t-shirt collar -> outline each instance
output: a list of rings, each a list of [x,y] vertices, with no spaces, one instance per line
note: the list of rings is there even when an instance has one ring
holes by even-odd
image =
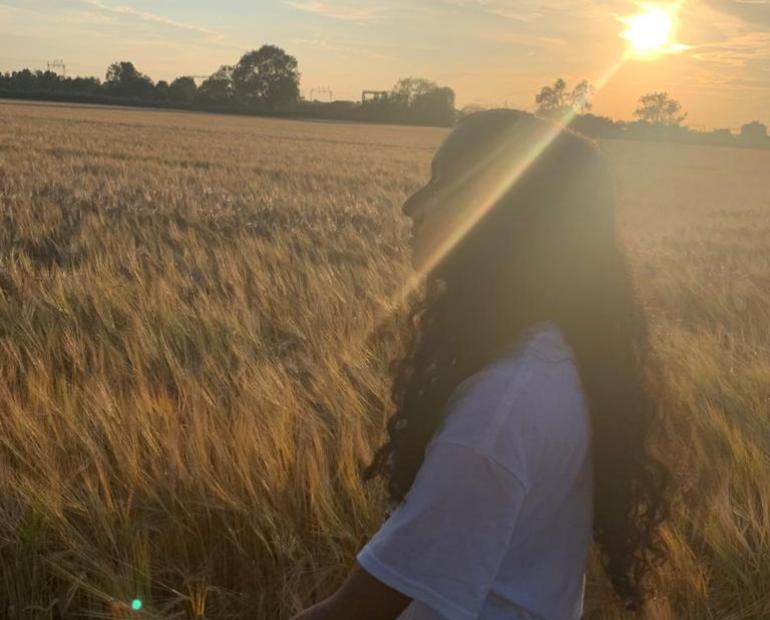
[[[529,326],[514,343],[505,350],[504,355],[511,355],[520,353],[522,349],[527,348],[545,360],[552,362],[559,362],[574,358],[571,349],[564,339],[559,328],[553,320],[542,320]]]

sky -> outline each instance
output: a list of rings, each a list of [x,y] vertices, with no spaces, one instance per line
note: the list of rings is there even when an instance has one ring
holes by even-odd
[[[103,78],[109,63],[127,59],[155,80],[169,80],[181,75],[207,76],[223,64],[235,64],[243,53],[267,43],[278,45],[298,59],[304,96],[329,97],[317,89],[331,89],[334,99],[359,99],[363,90],[389,90],[400,77],[423,77],[456,90],[458,107],[474,104],[490,107],[505,106],[533,110],[535,93],[561,76],[572,86],[584,78],[597,84],[623,58],[627,43],[619,36],[624,27],[619,18],[639,12],[639,5],[626,0],[318,0],[0,0],[0,72],[26,67],[45,69],[48,60],[63,58],[69,75],[95,75]],[[594,113],[630,120],[640,95],[664,90],[683,104],[687,125],[697,129],[734,128],[754,119],[770,124],[770,0],[684,0],[676,39],[688,49],[653,59],[626,59],[594,98]]]

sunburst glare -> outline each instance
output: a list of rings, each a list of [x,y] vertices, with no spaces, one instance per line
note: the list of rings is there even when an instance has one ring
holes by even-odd
[[[670,6],[643,4],[638,4],[642,12],[619,19],[626,25],[626,29],[620,34],[628,43],[628,54],[636,58],[653,58],[661,55],[677,53],[688,48],[675,40],[679,23],[678,13],[682,3],[678,3]]]

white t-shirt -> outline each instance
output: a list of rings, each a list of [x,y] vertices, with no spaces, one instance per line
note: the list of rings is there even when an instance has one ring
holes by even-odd
[[[460,384],[446,403],[446,418],[427,447],[425,459],[407,496],[357,556],[359,564],[376,579],[414,599],[398,620],[569,620],[581,618],[587,557],[592,535],[592,472],[590,419],[572,352],[554,322],[546,321],[534,325],[520,342]]]

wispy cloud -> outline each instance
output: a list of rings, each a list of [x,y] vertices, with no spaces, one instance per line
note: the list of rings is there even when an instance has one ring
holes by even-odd
[[[597,3],[589,0],[465,0],[443,0],[448,4],[468,8],[475,8],[487,14],[525,23],[533,22],[554,12],[563,13],[578,8],[587,8],[594,7]]]
[[[706,0],[706,4],[723,13],[738,17],[750,24],[762,27],[766,29],[770,24],[770,0]]]
[[[528,23],[536,20],[542,17],[543,13],[531,3],[515,3],[497,0],[474,0],[471,3],[465,2],[465,4],[473,4],[486,13],[512,20]]]
[[[749,61],[758,60],[770,60],[770,32],[749,32],[736,36],[729,40],[705,44],[696,47],[693,55],[696,59],[736,67],[744,67]]]
[[[741,69],[738,75],[744,76],[764,67],[770,67],[770,0],[707,0],[696,10],[692,10],[687,16],[687,23],[693,25],[693,44],[690,56],[704,66],[711,66],[712,70],[724,78],[736,76],[735,69]],[[728,77],[727,71],[733,71]]]
[[[387,16],[387,10],[380,6],[361,6],[361,3],[345,2],[336,2],[332,3],[316,1],[316,0],[305,1],[287,0],[286,4],[297,10],[310,13],[324,17],[337,20],[353,22],[368,22],[384,20]]]
[[[310,38],[294,39],[293,43],[317,48],[324,51],[337,53],[348,56],[362,57],[366,57],[374,59],[383,59],[389,57],[366,46],[350,45],[320,37],[315,38]]]
[[[125,16],[146,22],[156,24],[175,29],[189,32],[201,35],[212,42],[216,42],[220,41],[224,38],[222,33],[197,25],[175,20],[164,16],[123,5],[108,5],[100,0],[80,0],[82,4],[85,4],[95,8],[105,13],[121,16]]]

